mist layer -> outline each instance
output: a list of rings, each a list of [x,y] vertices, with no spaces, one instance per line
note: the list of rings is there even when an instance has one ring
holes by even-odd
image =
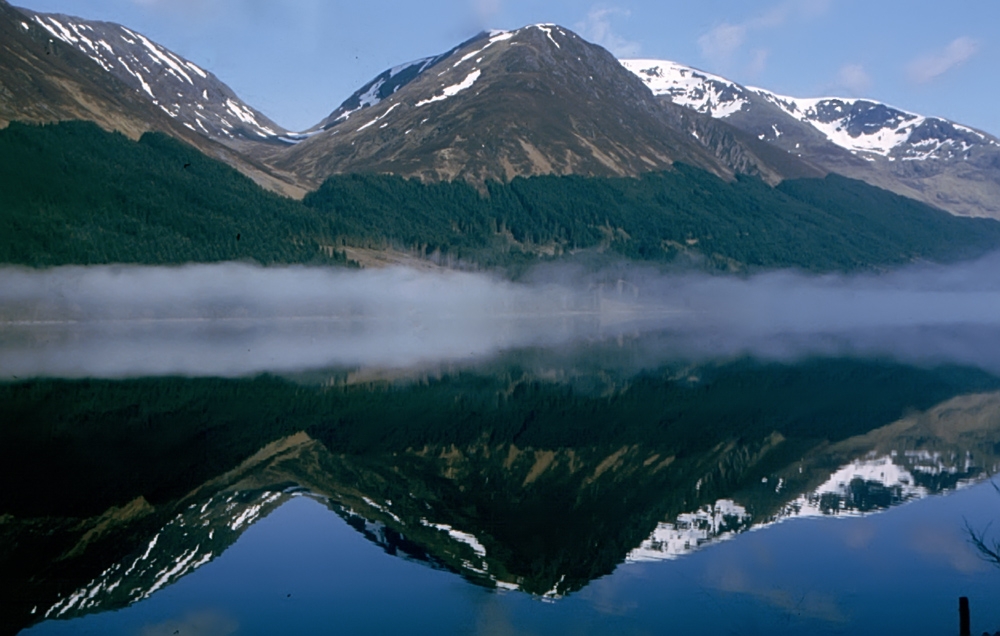
[[[263,268],[242,264],[195,265],[182,267],[71,267],[46,270],[0,269],[0,377],[124,377],[142,375],[239,375],[345,367],[401,368],[440,363],[474,364],[518,348],[584,348],[633,340],[643,341],[641,366],[653,366],[676,358],[698,362],[744,355],[790,361],[809,356],[885,357],[916,364],[964,364],[1000,372],[1000,257],[949,266],[917,265],[881,275],[813,276],[787,270],[746,277],[726,277],[626,268],[587,274],[563,268],[537,270],[527,283],[514,283],[486,274],[396,268],[360,271],[299,267]]]

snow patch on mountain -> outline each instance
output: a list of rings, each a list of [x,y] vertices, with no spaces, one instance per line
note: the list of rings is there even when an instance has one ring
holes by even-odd
[[[256,118],[254,112],[244,105],[237,102],[231,99],[226,99],[226,109],[244,123],[258,130],[261,136],[273,136],[277,134],[273,129],[259,123]]]
[[[836,145],[854,152],[871,153],[887,157],[896,149],[909,141],[914,130],[926,121],[925,117],[897,109],[875,102],[859,99],[847,99],[834,97],[806,99],[778,95],[762,89],[750,89],[791,116],[814,127]]]
[[[730,538],[750,527],[751,519],[745,508],[731,500],[723,499],[709,505],[703,506],[693,513],[686,513],[679,515],[674,523],[664,522],[660,523],[649,538],[629,553],[626,559],[626,563],[672,560],[694,551],[706,543],[722,541]]]
[[[446,532],[452,539],[470,546],[476,554],[482,557],[486,557],[486,549],[473,534],[460,531],[447,524],[443,524],[431,523],[425,519],[421,519],[421,524],[425,526],[434,528],[438,530]]]
[[[390,114],[395,108],[399,106],[399,102],[391,106],[381,115],[372,120],[358,128],[358,132],[359,132],[375,124],[382,120]],[[384,124],[380,127],[384,127],[388,124]]]
[[[231,90],[198,65],[157,44],[138,32],[114,23],[82,20],[61,15],[34,13],[25,10],[30,19],[44,29],[53,37],[77,49],[103,69],[145,96],[168,115],[201,134],[229,139],[240,137],[261,140],[273,139],[284,133],[262,115],[239,100]],[[230,117],[239,123],[229,122]]]
[[[728,118],[752,108],[754,103],[766,103],[778,108],[786,115],[817,130],[830,142],[868,160],[877,159],[912,161],[967,159],[970,152],[980,146],[1000,147],[1000,141],[976,130],[939,118],[923,116],[871,100],[839,97],[799,98],[782,95],[760,88],[742,86],[725,78],[670,61],[642,59],[621,60],[622,65],[641,79],[655,95],[668,97],[674,103],[720,119]],[[771,124],[774,142],[782,134],[779,128],[780,120]],[[771,135],[762,132],[757,136],[764,141]]]
[[[428,99],[418,101],[415,105],[418,107],[435,102],[447,99],[469,88],[478,80],[481,75],[481,71],[477,69],[469,73],[463,81],[453,85],[448,86],[442,89],[440,93]]]
[[[717,118],[725,118],[741,110],[748,101],[745,90],[740,86],[721,77],[668,61],[641,59],[619,60],[624,67],[642,79],[655,95],[667,95],[675,103]]]
[[[360,111],[375,106],[443,60],[450,57],[457,51],[472,42],[481,40],[485,34],[460,45],[440,55],[422,58],[403,64],[395,66],[381,73],[358,90],[317,126],[303,133],[287,135],[282,141],[296,143],[310,136],[335,127],[350,119],[351,116]],[[476,51],[468,57],[475,57]],[[507,32],[502,32],[495,35],[501,35]]]
[[[953,476],[957,488],[974,482],[978,471],[970,454],[945,456],[938,452],[912,450],[901,453],[894,451],[886,455],[872,454],[846,464],[836,470],[819,486],[810,492],[797,496],[771,516],[756,519],[744,506],[732,500],[724,499],[701,507],[694,512],[681,514],[673,521],[660,522],[652,534],[627,556],[626,561],[630,563],[676,559],[709,544],[730,539],[741,533],[797,518],[814,517],[859,517],[881,511],[890,506],[924,498],[932,494],[932,489],[920,484],[915,473],[935,477],[945,474]],[[782,491],[785,481],[779,480],[774,492]]]
[[[482,54],[487,49],[494,44],[511,39],[516,35],[516,31],[490,31],[487,43],[482,47],[464,55],[452,65],[452,68],[456,68],[463,63]]]
[[[560,45],[555,39],[552,34],[554,30],[559,30],[561,34],[561,31],[556,24],[536,24],[531,26],[532,28],[536,28],[542,31],[546,34],[548,38],[557,48],[561,49]]]
[[[199,506],[193,503],[168,521],[146,545],[131,556],[109,567],[87,584],[53,604],[45,613],[45,618],[69,618],[106,608],[121,607],[145,599],[208,563],[236,540],[239,535],[264,515],[272,511],[289,499],[288,493],[271,491],[253,492],[221,492]],[[197,536],[198,540],[192,542],[191,535]]]

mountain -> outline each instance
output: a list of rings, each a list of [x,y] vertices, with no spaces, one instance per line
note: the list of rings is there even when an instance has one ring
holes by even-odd
[[[194,65],[118,25],[24,12],[0,0],[0,127],[12,121],[43,123],[70,120],[93,121],[108,131],[117,130],[135,140],[150,130],[165,133],[197,148],[203,154],[228,163],[270,190],[300,197],[304,193],[285,175],[281,175],[239,149],[242,136],[257,136],[241,122],[234,123],[227,138],[221,119],[213,120],[206,114],[204,121],[192,112],[218,115],[218,103],[227,108],[226,99],[246,120],[257,116],[241,102],[233,101],[232,92],[206,71],[203,78]],[[190,100],[198,93],[215,99],[196,103]],[[206,134],[197,124],[199,120],[207,130],[217,130],[217,135]],[[238,118],[227,110],[232,123]],[[266,126],[272,122],[256,120]],[[167,93],[176,96],[167,101]]]
[[[200,153],[196,148],[160,133],[146,133],[136,142],[87,122],[71,121],[43,126],[15,123],[0,131],[0,262],[38,267],[78,264],[125,263],[155,264],[252,260],[262,264],[288,263],[345,264],[345,248],[393,249],[395,254],[431,256],[440,261],[500,269],[513,276],[541,260],[566,256],[594,265],[624,259],[680,263],[716,272],[795,267],[816,271],[878,270],[921,260],[944,262],[983,255],[1000,245],[1000,223],[989,219],[959,218],[915,201],[834,174],[824,179],[789,179],[773,187],[752,176],[727,181],[686,164],[636,177],[539,176],[486,185],[486,196],[466,182],[424,183],[390,175],[335,175],[299,202],[263,190],[237,171]],[[57,188],[53,187],[52,166],[62,166]]]
[[[33,266],[110,263],[170,263],[249,259],[262,263],[344,262],[343,247],[443,258],[446,262],[521,271],[537,260],[569,255],[679,262],[726,271],[793,266],[818,271],[876,269],[922,260],[944,261],[978,256],[997,247],[1000,226],[986,219],[961,219],[857,182],[827,176],[812,163],[717,118],[659,98],[606,51],[555,25],[535,25],[514,31],[484,33],[446,53],[389,69],[357,92],[318,126],[301,134],[287,132],[241,102],[211,74],[126,27],[42,14],[24,15],[0,0],[3,56],[0,60],[0,120],[14,123],[1,131],[0,262]],[[222,160],[270,190],[303,197],[301,202],[271,197],[211,160]],[[57,191],[50,186],[53,162],[67,166]],[[66,120],[82,120],[125,133],[128,139]],[[181,141],[191,149],[169,143],[161,134]]]
[[[532,175],[632,176],[671,168],[676,161],[697,167],[730,181],[736,175],[754,175],[773,185],[790,178],[818,177],[830,172],[861,180],[959,215],[1000,217],[1000,139],[942,118],[922,116],[870,100],[838,98],[799,99],[745,86],[690,67],[660,60],[615,60],[607,51],[556,25],[539,24],[512,31],[484,32],[444,53],[390,68],[365,84],[322,121],[305,132],[290,132],[247,104],[212,73],[133,30],[117,24],[16,9],[0,0],[4,58],[0,74],[0,122],[87,119],[135,138],[149,130],[163,131],[229,163],[269,189],[298,197],[335,174],[377,172],[436,181],[464,180],[478,185]]]
[[[371,107],[388,98],[401,88],[415,79],[421,74],[433,68],[462,48],[483,38],[480,34],[440,55],[422,58],[387,69],[361,87],[349,97],[332,113],[316,126],[300,136],[300,139],[308,137],[310,133],[328,129],[346,120],[359,111]]]
[[[22,9],[32,22],[44,28],[51,36],[79,50],[104,70],[120,80],[191,131],[200,133],[218,141],[238,147],[241,140],[274,141],[289,132],[242,101],[231,89],[212,74],[137,32],[115,23],[88,20],[59,14],[45,14]]]
[[[668,169],[676,162],[690,164],[729,180],[737,173],[758,175],[773,184],[789,176],[820,176],[822,172],[735,129],[657,102],[649,91],[607,51],[558,26],[539,24],[516,30],[483,33],[447,53],[388,70],[364,86],[293,147],[269,160],[279,169],[296,173],[303,181],[317,185],[331,175],[352,172],[390,173],[432,181],[464,180],[479,184],[533,175],[631,176]]]
[[[828,171],[858,179],[959,215],[1000,217],[1000,138],[944,119],[915,114],[873,100],[835,97],[804,99],[779,95],[763,89],[743,86],[719,76],[669,61],[631,59],[620,62],[644,81],[651,90],[663,100],[721,120]]]
[[[533,373],[502,363],[491,372],[453,372],[405,381],[367,381],[344,385],[347,374],[296,381],[267,376],[239,379],[32,380],[0,385],[0,411],[11,424],[0,429],[0,481],[15,486],[0,492],[0,578],[8,591],[0,633],[11,633],[46,618],[66,619],[123,607],[148,597],[219,556],[256,522],[294,496],[309,496],[324,504],[389,553],[458,573],[480,586],[515,588],[544,597],[573,593],[627,561],[673,558],[728,535],[796,516],[864,513],[959,486],[996,470],[1000,403],[996,380],[979,373],[906,368],[898,365],[826,360],[789,366],[740,362],[694,367],[683,364],[633,376],[585,361],[568,365],[542,359]]]
[[[252,161],[268,162],[278,176],[295,173],[306,185],[317,186],[331,174],[350,172],[388,172],[432,180],[461,179],[478,183],[535,174],[633,175],[668,168],[675,160],[694,165],[728,179],[736,173],[755,174],[774,184],[789,176],[820,176],[820,171],[788,158],[752,137],[703,117],[658,105],[636,79],[622,69],[606,51],[555,25],[537,25],[509,32],[483,33],[444,53],[388,69],[361,88],[318,125],[302,133],[289,132],[238,98],[232,90],[209,72],[133,30],[117,24],[22,10],[30,30],[39,26],[50,41],[65,44],[93,64],[90,74],[103,72],[127,85],[133,93],[188,130],[236,150]]]
[[[105,128],[118,130],[135,139],[148,129],[174,128],[146,102],[77,52],[62,44],[53,42],[49,34],[5,2],[0,0],[0,111],[0,124],[5,125],[11,121],[39,122],[78,119],[93,121]]]

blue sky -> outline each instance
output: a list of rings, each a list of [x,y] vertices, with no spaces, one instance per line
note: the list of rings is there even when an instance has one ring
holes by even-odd
[[[607,48],[620,57],[670,59],[783,94],[802,97],[826,95],[867,96],[925,115],[941,116],[1000,135],[1000,2],[993,0],[783,0],[756,2],[732,0],[635,0],[604,4],[566,0],[437,0],[429,2],[310,0],[29,0],[13,0],[19,6],[123,23],[214,72],[246,101],[289,129],[304,129],[325,117],[356,89],[384,69],[409,60],[442,52],[484,28],[513,28],[537,22],[556,22]]]

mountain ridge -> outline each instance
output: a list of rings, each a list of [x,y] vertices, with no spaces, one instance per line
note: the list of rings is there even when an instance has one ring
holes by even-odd
[[[720,76],[671,61],[647,59],[625,59],[621,64],[641,78],[660,99],[726,122],[774,146],[832,172],[858,179],[959,215],[1000,218],[1000,139],[986,133],[940,117],[925,116],[870,99],[833,97],[803,98],[784,96],[762,88],[744,86]]]
[[[190,129],[150,100],[141,87],[131,85],[112,73],[87,54],[92,49],[71,31],[78,43],[55,37],[50,29],[61,32],[51,23],[48,29],[20,9],[0,0],[0,128],[13,121],[37,124],[71,120],[93,121],[107,131],[119,131],[132,139],[138,139],[146,132],[162,132],[191,145],[207,156],[233,166],[264,187],[289,196],[301,198],[305,192],[287,175],[281,175],[255,158],[196,130]],[[106,52],[105,48],[88,37],[93,47]],[[200,76],[188,69],[192,79]]]
[[[161,387],[144,380],[84,383],[45,381],[3,387],[6,412],[41,402],[69,419],[38,427],[22,419],[6,431],[7,474],[35,476],[25,491],[5,492],[4,548],[32,536],[28,555],[12,569],[17,613],[0,618],[21,625],[124,607],[173,583],[222,554],[255,522],[295,496],[308,496],[324,504],[384,550],[458,573],[474,583],[552,597],[572,593],[626,561],[673,558],[726,536],[795,516],[863,513],[958,486],[995,469],[1000,398],[993,380],[969,394],[982,379],[949,380],[947,372],[897,369],[887,377],[879,365],[850,366],[846,375],[836,362],[800,368],[725,366],[700,369],[698,381],[662,368],[655,377],[603,375],[597,380],[579,369],[557,380],[547,372],[513,373],[486,381],[476,374],[452,374],[410,382],[376,381],[335,388],[324,379],[313,384],[263,376],[252,380],[169,380]],[[787,403],[777,410],[791,418],[754,420],[749,427],[732,417],[742,401],[776,390],[792,397],[807,390],[806,411]],[[874,382],[887,403],[874,414],[845,399]],[[136,446],[136,455],[118,463],[113,448],[98,449],[93,437],[77,442],[81,431]],[[425,394],[463,398],[434,402],[452,416],[468,416],[469,427],[449,427],[447,418],[427,412]],[[688,426],[663,426],[660,403],[669,403],[684,423],[709,419],[708,436]],[[629,418],[613,430],[591,426],[617,407],[611,401],[625,404]],[[201,456],[191,448],[211,454],[213,466],[184,471],[176,468]],[[701,385],[719,399],[711,406],[697,407]],[[145,414],[125,407],[143,395],[150,406]],[[859,416],[848,430],[841,430],[842,409]],[[222,421],[200,414],[208,403],[225,415]],[[492,403],[509,414],[499,419],[482,405]],[[17,455],[23,451],[57,461],[35,462]],[[334,426],[326,415],[336,411],[347,418]],[[523,424],[509,415],[541,414]]]
[[[21,8],[21,12],[56,38],[77,49],[105,70],[137,91],[141,91],[166,114],[191,130],[237,147],[240,140],[271,141],[289,132],[245,103],[226,85],[213,74],[135,31],[116,23],[83,19],[62,14],[41,13]]]
[[[651,93],[602,48],[555,24],[537,24],[510,31],[484,32],[447,53],[382,72],[295,146],[269,160],[280,170],[296,172],[305,182],[318,183],[330,175],[348,172],[383,172],[433,181],[462,179],[478,184],[536,175],[632,176],[669,168],[678,160],[730,180],[736,173],[758,175],[773,185],[787,176],[821,176],[822,171],[793,158],[781,157],[732,128],[656,102]]]
[[[789,178],[816,177],[835,172],[963,216],[1000,217],[1000,138],[942,118],[929,117],[868,99],[787,97],[761,88],[745,86],[689,66],[662,60],[619,60],[557,24],[536,24],[509,31],[482,32],[445,52],[391,67],[363,85],[316,125],[300,133],[285,129],[246,103],[208,71],[126,26],[14,8],[4,2],[9,40],[32,36],[49,54],[58,43],[67,47],[93,67],[82,72],[94,83],[106,85],[101,99],[80,96],[101,91],[77,86],[43,93],[10,109],[24,82],[0,90],[0,120],[50,121],[68,116],[95,120],[109,131],[117,127],[133,138],[150,129],[165,131],[236,167],[270,189],[299,198],[333,174],[368,172],[395,174],[430,181],[464,180],[477,184],[535,175],[634,176],[650,171],[669,170],[676,160],[728,179],[737,174],[756,175],[772,185]],[[656,96],[657,107],[617,72],[623,67]],[[136,95],[106,95],[112,78],[126,84]],[[230,152],[203,143],[203,138],[219,144]]]

